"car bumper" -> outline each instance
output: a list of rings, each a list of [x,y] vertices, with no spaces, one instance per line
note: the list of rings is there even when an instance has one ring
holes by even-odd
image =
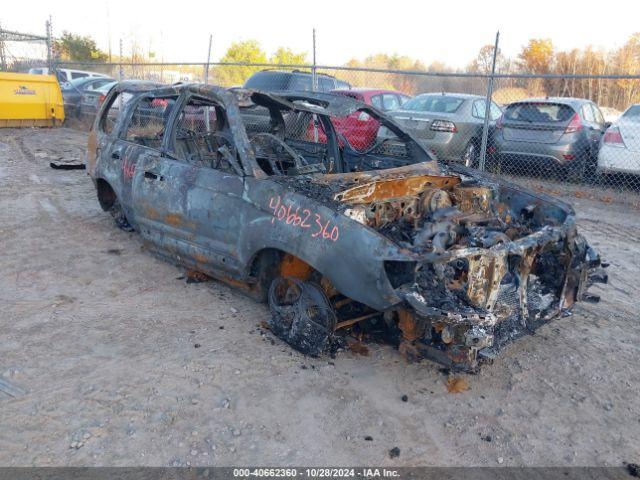
[[[438,158],[445,161],[460,161],[463,155],[466,144],[454,136],[457,134],[451,133],[438,133],[432,138],[422,138],[418,136],[418,139],[421,144]]]
[[[617,172],[637,174],[640,174],[640,152],[634,152],[626,148],[612,147],[605,145],[603,145],[599,152],[597,170],[605,173],[609,172],[613,173]]]
[[[519,142],[502,140],[497,142],[497,151],[499,158],[502,163],[515,162],[532,162],[540,164],[547,164],[551,166],[567,166],[577,161],[583,160],[586,156],[588,149],[584,146],[575,143],[559,144],[551,144],[528,142]]]

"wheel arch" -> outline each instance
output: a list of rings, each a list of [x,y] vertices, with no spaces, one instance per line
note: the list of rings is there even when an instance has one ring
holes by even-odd
[[[103,211],[109,211],[113,206],[117,198],[117,195],[115,191],[108,181],[102,178],[97,178],[95,182],[97,193],[98,200],[101,207]]]

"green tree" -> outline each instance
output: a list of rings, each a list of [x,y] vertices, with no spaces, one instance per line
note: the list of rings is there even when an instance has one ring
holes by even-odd
[[[99,50],[95,41],[89,36],[76,35],[66,31],[64,31],[61,38],[55,41],[54,48],[60,59],[71,61],[86,61],[105,62],[107,58],[107,54]]]
[[[248,41],[235,42],[228,48],[225,54],[220,60],[224,63],[267,63],[267,56],[257,40],[246,40]],[[237,86],[242,85],[249,76],[255,72],[260,70],[264,67],[248,66],[222,66],[215,69],[216,84],[227,86]]]
[[[291,65],[301,65],[307,63],[307,56],[306,52],[295,53],[290,48],[279,47],[273,55],[269,58],[269,62],[274,64]]]

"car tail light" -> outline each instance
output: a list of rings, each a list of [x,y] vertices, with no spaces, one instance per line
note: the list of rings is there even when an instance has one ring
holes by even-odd
[[[625,145],[623,138],[618,127],[611,127],[605,132],[603,140],[604,144],[615,146],[624,147]]]
[[[105,95],[100,95],[100,97],[98,99],[98,105],[101,105],[104,101],[106,97]]]
[[[456,126],[453,122],[444,120],[434,120],[429,128],[433,131],[454,133],[458,131],[457,130]]]
[[[504,115],[499,115],[501,116],[497,119],[495,127],[497,129],[501,129],[503,128],[504,120]]]
[[[566,160],[573,160],[577,157],[573,154],[563,154],[562,157]]]
[[[578,114],[579,113],[575,113],[567,126],[564,133],[574,133],[580,131],[583,127],[582,123]]]

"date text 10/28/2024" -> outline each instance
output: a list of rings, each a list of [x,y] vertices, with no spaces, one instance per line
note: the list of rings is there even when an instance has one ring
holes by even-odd
[[[325,468],[321,467],[315,468],[303,468],[289,467],[287,468],[233,468],[233,474],[234,478],[266,477],[277,478],[322,478],[326,479],[349,478],[400,478],[400,473],[397,469],[381,468]]]
[[[338,240],[339,236],[339,227],[336,225],[332,225],[330,220],[324,218],[319,214],[307,208],[301,208],[290,203],[285,205],[280,196],[276,196],[269,199],[269,207],[273,214],[271,221],[273,223],[280,221],[292,226],[307,230],[312,238],[320,238],[334,242]]]

